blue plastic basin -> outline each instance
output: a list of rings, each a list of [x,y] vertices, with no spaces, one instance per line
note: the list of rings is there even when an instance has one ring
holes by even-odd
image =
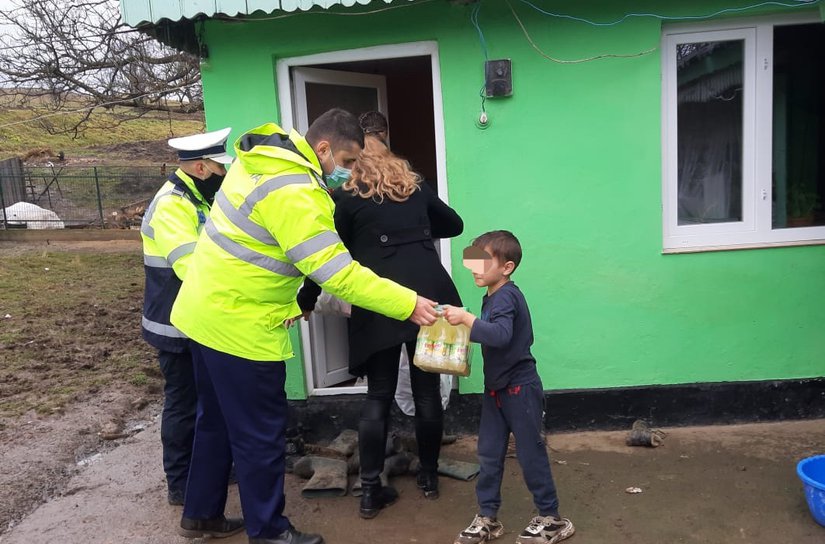
[[[815,520],[820,524],[825,526],[825,455],[820,455],[804,459],[797,464],[797,473],[804,485],[805,494],[810,511]]]

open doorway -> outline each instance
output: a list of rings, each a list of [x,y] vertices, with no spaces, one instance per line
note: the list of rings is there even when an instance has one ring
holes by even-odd
[[[406,158],[427,183],[447,202],[443,120],[437,46],[434,41],[337,52],[278,60],[277,73],[282,126],[304,133],[315,118],[330,108],[341,107],[357,116],[371,110],[381,111],[388,118],[390,146],[394,152]],[[348,360],[347,321],[343,318],[313,315],[308,323],[302,322],[302,338],[308,395],[328,395],[366,392],[347,371]],[[439,240],[437,246],[442,262],[449,273],[449,240]]]

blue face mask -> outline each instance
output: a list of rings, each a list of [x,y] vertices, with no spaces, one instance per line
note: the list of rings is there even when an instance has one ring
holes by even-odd
[[[352,170],[344,168],[336,164],[334,158],[332,149],[330,147],[330,153],[335,167],[332,173],[324,175],[324,177],[328,187],[332,189],[338,188],[349,180],[352,174]]]

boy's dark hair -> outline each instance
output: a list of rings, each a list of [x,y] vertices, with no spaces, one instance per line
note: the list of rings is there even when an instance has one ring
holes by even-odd
[[[364,134],[356,117],[347,111],[339,108],[335,108],[327,111],[313,121],[306,134],[306,140],[313,147],[319,142],[323,140],[329,141],[333,148],[342,147],[350,143],[356,143],[362,150],[364,146]]]
[[[370,111],[361,115],[359,119],[359,123],[365,134],[380,132],[388,130],[388,123],[386,117],[381,113],[377,111]]]
[[[496,259],[502,264],[508,261],[512,261],[515,266],[513,271],[518,268],[522,257],[522,249],[519,241],[514,234],[505,230],[498,230],[485,233],[473,240],[472,245],[483,249],[487,248]]]

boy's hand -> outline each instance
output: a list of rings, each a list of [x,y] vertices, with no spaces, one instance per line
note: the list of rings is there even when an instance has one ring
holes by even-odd
[[[452,325],[457,325],[462,324],[471,329],[476,317],[464,309],[448,305],[444,307],[444,318]]]

